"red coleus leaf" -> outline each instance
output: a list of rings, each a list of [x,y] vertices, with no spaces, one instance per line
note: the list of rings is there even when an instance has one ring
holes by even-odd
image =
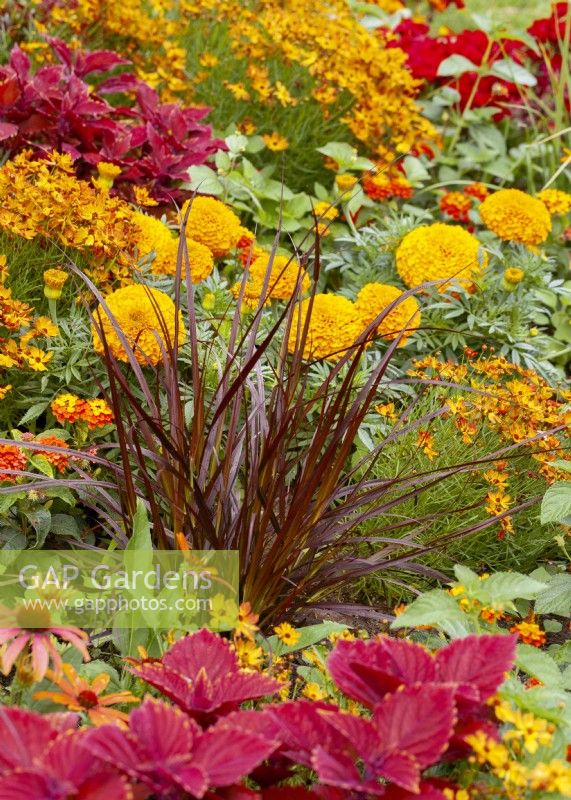
[[[374,711],[373,720],[385,750],[393,752],[405,752],[414,756],[422,770],[434,763],[446,748],[454,729],[456,719],[453,688],[444,686],[425,684],[406,688],[386,698]]]
[[[275,680],[255,672],[246,672],[240,669],[239,662],[226,641],[219,636],[204,629],[180,640],[165,654],[160,662],[138,662],[128,658],[132,672],[157,689],[204,725],[210,724],[216,718],[237,709],[242,702],[271,694],[282,688],[282,684]]]
[[[286,756],[296,763],[311,766],[311,757],[314,750],[320,746],[337,752],[343,750],[347,745],[345,734],[340,732],[329,723],[330,715],[337,713],[337,707],[326,703],[303,700],[299,700],[268,707],[267,711],[279,725],[279,737],[283,745],[283,751]]]
[[[473,635],[456,640],[436,653],[436,662],[440,680],[458,684],[460,693],[466,692],[461,687],[469,687],[477,692],[479,701],[484,701],[496,692],[505,679],[505,675],[513,665],[517,636]]]
[[[2,706],[0,710],[0,740],[2,744],[0,748],[0,771],[4,771],[17,768],[24,768],[33,765],[34,759],[42,755],[50,742],[57,738],[60,731],[57,725],[53,725],[49,716],[43,716],[22,708]],[[76,719],[75,715],[71,715],[72,719]]]
[[[17,77],[13,70],[9,68],[0,69],[0,108],[6,108],[14,104],[19,97],[21,93],[19,82]]]
[[[381,701],[386,694],[395,691],[400,685],[408,685],[419,682],[428,682],[436,680],[436,668],[433,657],[420,645],[406,641],[384,637],[370,641],[340,641],[328,658],[327,665],[333,679],[339,688],[350,697],[370,707]]]
[[[253,734],[220,724],[203,732],[195,722],[179,710],[160,701],[147,698],[142,705],[130,714],[129,730],[125,731],[115,726],[106,726],[92,730],[88,735],[89,748],[100,758],[110,764],[115,764],[131,778],[144,782],[159,797],[171,797],[177,787],[197,798],[202,798],[209,788],[230,786],[246,775],[267,757],[275,749],[276,743]]]
[[[18,128],[15,124],[0,122],[0,141],[4,140],[16,135],[18,132]]]

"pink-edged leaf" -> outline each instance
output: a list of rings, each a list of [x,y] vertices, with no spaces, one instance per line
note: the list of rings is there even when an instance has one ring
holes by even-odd
[[[140,79],[130,73],[124,73],[105,79],[98,87],[98,91],[100,94],[123,93],[135,89],[140,84]]]
[[[0,141],[2,141],[16,135],[18,132],[18,126],[11,123],[0,122]]]
[[[339,641],[329,658],[327,664],[334,681],[345,694],[370,707],[381,701],[386,694],[394,691],[401,685],[408,685],[419,682],[429,682],[435,680],[436,670],[434,659],[431,654],[418,644],[402,640],[384,637],[371,641]]]
[[[121,776],[110,774],[100,774],[83,780],[79,786],[74,787],[65,781],[61,781],[43,770],[39,769],[14,772],[0,778],[0,800],[59,800],[66,797],[72,797],[84,800],[130,800],[133,796],[128,784]]]
[[[352,714],[339,712],[323,711],[320,715],[345,738],[344,748],[356,754],[359,759],[370,765],[375,761],[379,753],[383,751],[383,743],[380,738],[377,729],[369,719]]]
[[[82,56],[80,67],[76,71],[81,76],[96,72],[108,71],[119,65],[126,65],[132,63],[113,51],[105,50],[100,50],[87,53]]]
[[[384,786],[375,780],[363,780],[351,756],[340,752],[331,752],[319,746],[314,752],[312,758],[312,765],[319,777],[320,781],[338,788],[379,795],[384,794]]]
[[[431,781],[427,781],[421,781],[417,791],[412,792],[395,785],[388,786],[383,800],[447,800],[447,797],[441,789]],[[447,788],[453,788],[449,784]]]
[[[25,82],[28,76],[31,65],[31,62],[28,56],[20,49],[18,45],[15,45],[12,49],[10,55],[9,64],[15,72],[21,82]]]
[[[186,755],[193,749],[196,738],[200,735],[200,729],[194,721],[177,709],[163,702],[147,697],[141,705],[129,714],[129,730],[137,739],[139,745],[151,756],[158,761],[172,758],[178,755]]]
[[[405,753],[413,755],[422,769],[434,763],[446,748],[453,732],[456,719],[454,699],[454,690],[450,687],[434,684],[422,684],[412,687],[408,687],[387,697],[374,711],[374,722],[386,753]]]
[[[188,680],[177,672],[165,668],[163,664],[159,662],[145,662],[138,665],[131,661],[131,666],[128,668],[130,672],[143,680],[151,686],[155,688],[181,708],[186,711],[192,711],[192,692]]]
[[[405,752],[392,752],[382,757],[377,764],[378,773],[387,781],[409,791],[416,793],[419,789],[421,772],[420,766],[417,760],[412,754]]]
[[[335,751],[342,750],[347,744],[344,735],[331,726],[321,712],[325,711],[336,712],[338,707],[325,703],[300,700],[293,702],[288,702],[269,707],[268,711],[280,726],[280,738],[284,745],[284,750],[287,756],[296,762],[311,766],[311,753],[317,747],[322,746]]]
[[[505,675],[514,664],[517,636],[481,635],[472,635],[454,641],[436,654],[436,661],[440,680],[476,688],[479,698],[482,702],[492,696],[505,680]]]
[[[224,676],[231,672],[238,672],[239,666],[236,656],[229,648],[229,644],[225,639],[206,629],[202,629],[179,640],[164,655],[162,661],[165,666],[178,672],[187,678],[192,680],[196,679],[200,671],[204,670],[212,682]]]
[[[275,750],[278,743],[248,732],[226,727],[222,721],[202,734],[196,745],[193,755],[193,762],[200,766],[208,776],[209,786],[214,787],[222,787],[231,785],[246,776],[263,761]]]
[[[73,60],[74,54],[70,47],[61,39],[54,37],[49,37],[47,40],[50,46],[62,64],[69,68],[73,67]]]
[[[56,738],[58,731],[52,727],[48,718],[22,708],[0,706],[0,769],[7,770],[19,767],[31,767],[34,759],[42,755],[50,742]]]

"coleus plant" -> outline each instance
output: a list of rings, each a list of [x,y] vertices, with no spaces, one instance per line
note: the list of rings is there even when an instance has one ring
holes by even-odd
[[[427,776],[425,771],[436,764],[465,757],[467,750],[463,741],[466,734],[482,728],[494,736],[486,702],[496,692],[513,662],[515,642],[511,636],[468,636],[432,653],[414,643],[384,637],[369,641],[339,642],[327,662],[332,678],[345,697],[340,705],[304,700],[264,703],[253,709],[250,701],[275,693],[284,685],[261,673],[242,671],[227,641],[204,629],[177,642],[161,659],[129,660],[129,669],[174,702],[148,696],[129,716],[128,728],[109,724],[95,729],[76,729],[77,715],[42,715],[16,708],[1,707],[0,800],[75,798],[86,800],[126,800],[130,798],[226,798],[230,800],[361,800],[365,798],[445,800],[444,789],[456,789],[450,781]],[[358,704],[352,712],[341,709],[349,699]],[[295,774],[295,787],[287,780]]]
[[[132,186],[144,186],[156,201],[167,202],[182,198],[178,184],[186,179],[189,166],[202,164],[217,150],[225,147],[223,142],[212,138],[211,127],[200,122],[209,111],[205,108],[183,107],[175,103],[161,103],[157,92],[127,69],[131,63],[112,51],[75,51],[58,38],[49,38],[48,42],[59,63],[43,66],[34,72],[29,58],[16,44],[11,51],[8,64],[0,69],[0,139],[3,148],[11,155],[28,146],[41,153],[53,149],[71,154],[80,177],[89,177],[100,162],[112,163],[121,170],[113,189],[132,199]],[[110,96],[123,98],[123,105],[114,105],[106,100]]]

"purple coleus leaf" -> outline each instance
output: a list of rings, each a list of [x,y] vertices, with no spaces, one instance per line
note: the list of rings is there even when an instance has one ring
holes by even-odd
[[[232,786],[248,774],[273,752],[277,743],[254,734],[225,725],[223,721],[204,732],[194,721],[181,711],[161,701],[147,698],[142,705],[130,714],[129,729],[125,731],[115,726],[105,726],[89,731],[87,742],[90,750],[102,760],[115,765],[128,776],[147,785],[157,797],[172,797],[175,789],[181,790],[197,798],[203,797],[209,788]]]
[[[273,694],[284,686],[278,681],[256,672],[247,672],[241,669],[235,654],[230,650],[228,642],[221,637],[204,629],[177,641],[160,661],[139,661],[127,659],[131,671],[161,692],[204,726],[238,708],[241,703]]]

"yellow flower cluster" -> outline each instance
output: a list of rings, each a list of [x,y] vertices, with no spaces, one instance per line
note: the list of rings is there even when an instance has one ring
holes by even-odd
[[[0,167],[0,194],[3,198],[0,210],[0,228],[10,233],[30,240],[39,237],[56,241],[61,245],[88,253],[90,257],[90,274],[100,286],[115,279],[124,282],[130,278],[134,261],[132,251],[137,232],[130,207],[118,198],[110,198],[107,192],[75,177],[71,157],[54,153],[42,160],[33,159],[29,151],[24,151]]]
[[[214,197],[196,196],[184,204],[181,211],[181,217],[184,223],[189,206],[188,218],[186,224],[186,237],[207,247],[215,257],[223,257],[236,247],[242,235],[243,231],[239,218],[230,208]]]
[[[396,305],[384,318],[376,328],[376,333],[387,340],[392,340],[398,337],[401,331],[406,330],[398,345],[403,346],[414,331],[418,329],[421,318],[418,301],[413,297],[408,297]],[[380,313],[383,310],[399,299],[403,293],[396,287],[389,285],[377,283],[368,283],[360,291],[355,302],[355,308],[362,321],[364,327],[370,325]]]
[[[152,257],[151,270],[154,274],[176,275],[179,246],[179,238],[161,221],[148,215],[135,211],[133,216],[139,231],[139,236],[137,244],[139,256],[143,258]],[[214,267],[214,260],[211,250],[206,246],[187,237],[186,242],[192,282],[199,283],[210,275]],[[186,274],[186,265],[183,257],[181,269],[182,279]]]
[[[458,385],[458,389],[446,389],[441,399],[466,444],[471,444],[483,425],[498,433],[503,441],[509,443],[524,443],[534,459],[540,463],[539,473],[549,482],[565,478],[565,473],[553,464],[559,460],[571,461],[571,456],[565,448],[571,417],[566,405],[571,401],[571,392],[558,390],[552,387],[532,370],[528,370],[513,364],[503,357],[481,358],[467,366],[429,356],[417,361],[409,374],[422,379],[441,380]],[[509,461],[497,462],[495,469],[484,473],[484,478],[491,487],[486,497],[488,513],[498,516],[510,508],[511,498],[507,491]],[[501,519],[501,528],[504,534],[513,530],[510,516]]]
[[[563,215],[571,211],[571,194],[557,189],[547,189],[538,193],[536,197],[544,204],[551,215]]]
[[[254,258],[249,268],[247,281],[244,290],[243,301],[247,308],[256,308],[264,290],[264,284],[267,278],[266,292],[263,304],[268,305],[272,300],[286,300],[293,296],[298,285],[302,294],[309,290],[310,282],[308,274],[293,257],[264,253]],[[234,297],[238,297],[241,290],[242,282],[235,283],[231,290]],[[269,268],[270,274],[266,276]]]
[[[315,82],[313,97],[322,107],[325,115],[329,114],[331,105],[346,91],[354,100],[344,120],[355,136],[373,151],[389,142],[394,152],[406,152],[422,142],[438,138],[435,129],[421,114],[415,100],[420,85],[406,68],[406,56],[401,49],[386,47],[387,41],[380,33],[367,30],[353,12],[349,0],[317,0],[313,4],[302,0],[258,0],[247,6],[237,1],[221,3],[215,13],[218,20],[228,23],[234,56],[248,63],[247,74],[252,93],[263,103],[278,102],[282,105],[296,105],[300,99],[292,96],[286,86],[271,83],[266,65],[271,56],[306,67]],[[204,3],[197,2],[197,15],[204,11]]]
[[[437,223],[428,226],[422,226],[411,231],[404,237],[396,252],[396,270],[407,287],[412,288],[429,281],[443,281],[437,288],[442,291],[454,281],[464,284],[470,284],[472,278],[476,277],[487,266],[488,258],[477,239],[460,226]]]
[[[344,356],[356,341],[363,330],[363,325],[356,312],[354,304],[347,298],[333,294],[316,294],[313,300],[307,335],[304,345],[303,354],[304,359],[325,359],[334,361]],[[289,352],[295,352],[299,347],[310,306],[311,298],[308,298],[296,307],[288,342]]]
[[[94,319],[98,329],[92,324],[92,337],[95,351],[101,355],[105,353],[105,343],[110,353],[119,360],[127,362],[128,356],[116,331],[116,324],[120,327],[135,355],[137,361],[143,365],[155,365],[163,360],[162,349],[174,346],[177,321],[176,307],[170,297],[162,292],[142,285],[135,284],[114,291],[104,299],[115,322],[100,305],[95,310]],[[185,331],[182,314],[178,311],[178,346],[182,345],[185,338]]]
[[[542,798],[547,793],[553,793],[562,796],[569,796],[571,792],[571,766],[560,760],[554,759],[547,763],[539,762],[532,767],[528,767],[516,759],[505,744],[494,740],[481,730],[466,737],[466,741],[471,747],[474,753],[473,760],[480,765],[489,767],[490,771],[501,783],[508,799],[523,798],[525,791],[542,792]],[[532,741],[536,738],[531,734],[528,738]]]
[[[500,238],[504,240],[517,242],[530,246],[537,246],[546,240],[551,230],[551,217],[546,205],[541,201],[517,189],[502,189],[488,196],[479,206],[479,213],[485,225]]]

